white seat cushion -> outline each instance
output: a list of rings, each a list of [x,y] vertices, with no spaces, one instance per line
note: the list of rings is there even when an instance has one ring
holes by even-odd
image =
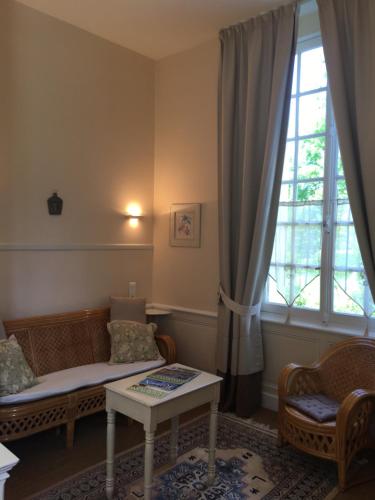
[[[37,378],[40,383],[17,394],[0,397],[0,405],[24,403],[49,397],[73,391],[80,388],[96,385],[112,380],[128,377],[161,366],[165,364],[165,360],[161,358],[156,360],[112,365],[105,363],[98,363],[80,366],[48,374]]]

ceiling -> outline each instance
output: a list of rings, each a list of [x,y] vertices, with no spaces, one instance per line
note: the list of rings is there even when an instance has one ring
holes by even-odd
[[[215,37],[221,28],[271,9],[288,2],[288,0],[16,0],[21,3],[106,39],[156,60],[193,47]]]

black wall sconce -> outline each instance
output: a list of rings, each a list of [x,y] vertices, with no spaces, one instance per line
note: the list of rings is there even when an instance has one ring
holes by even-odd
[[[58,196],[57,192],[54,192],[52,196],[48,198],[47,202],[48,206],[48,211],[50,215],[61,215],[63,206],[63,200]]]

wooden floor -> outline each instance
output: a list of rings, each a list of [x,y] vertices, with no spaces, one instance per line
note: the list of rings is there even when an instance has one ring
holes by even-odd
[[[20,458],[20,463],[12,470],[10,479],[6,482],[5,500],[21,500],[95,464],[105,459],[105,412],[80,420],[77,424],[74,449],[65,449],[64,432],[58,433],[54,430],[42,433],[5,445]],[[116,429],[116,453],[125,450],[143,442],[144,434],[141,425],[135,423],[129,427],[126,419],[118,414]],[[335,500],[375,500],[375,480],[353,487],[344,493],[337,496]],[[262,409],[253,418],[258,421],[276,428],[276,413]],[[207,411],[209,407],[201,407],[182,416],[180,422],[184,422]],[[364,473],[375,475],[375,457],[372,458]],[[163,432],[169,428],[169,422],[165,422],[158,427],[157,433]]]

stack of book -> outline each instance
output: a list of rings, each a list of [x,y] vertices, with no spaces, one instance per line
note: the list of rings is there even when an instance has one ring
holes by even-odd
[[[173,367],[166,367],[152,373],[142,380],[139,383],[129,387],[129,390],[142,393],[157,398],[162,398],[189,382],[199,375],[200,371],[185,368]]]

